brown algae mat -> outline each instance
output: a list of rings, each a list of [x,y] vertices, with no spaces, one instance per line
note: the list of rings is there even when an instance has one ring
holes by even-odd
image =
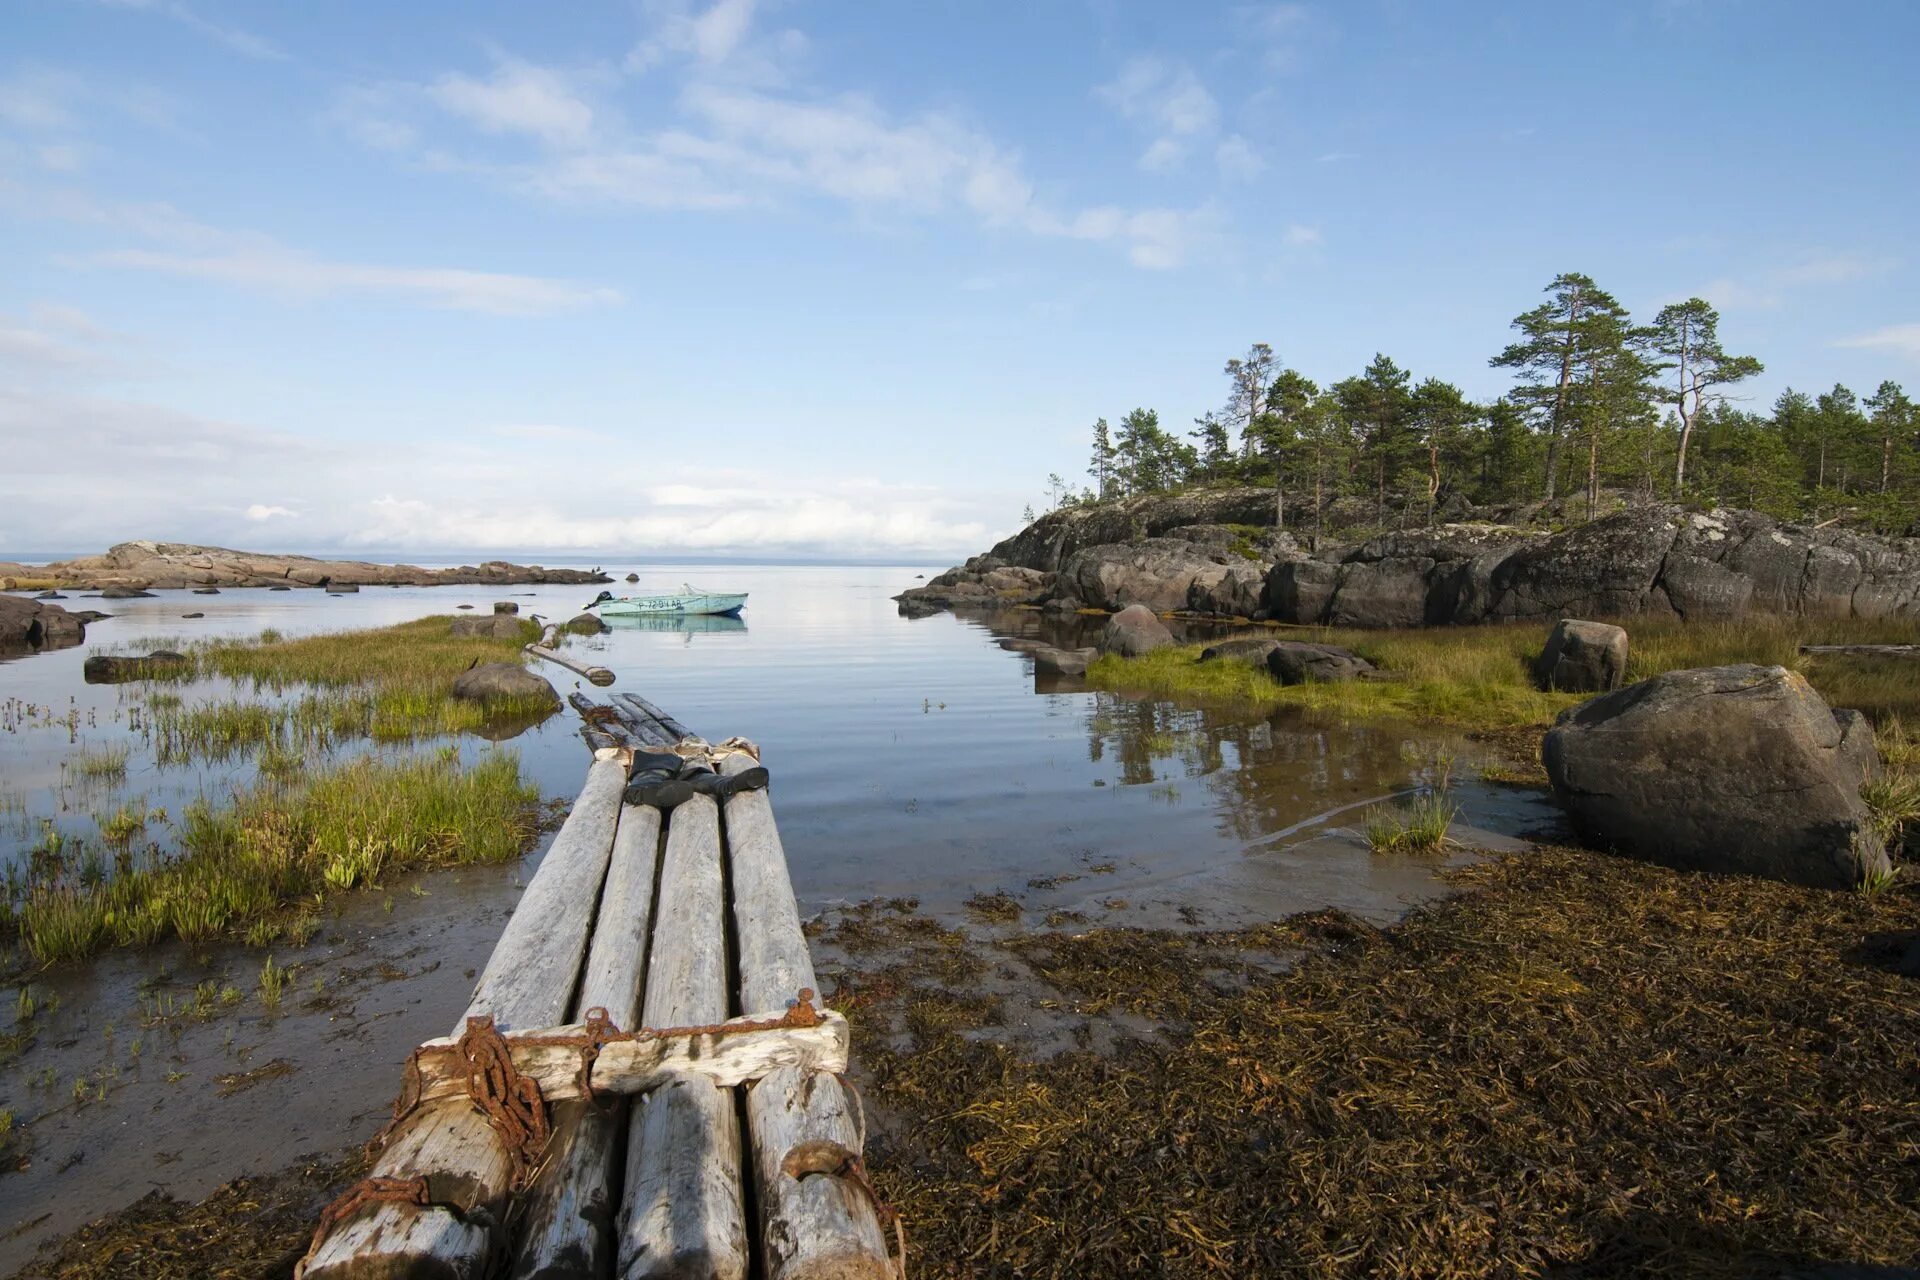
[[[853,1018],[878,1186],[905,1214],[915,1276],[1770,1276],[1828,1263],[1910,1264],[1920,1253],[1920,984],[1914,973],[1920,892],[1905,886],[1870,896],[1671,871],[1593,853],[1551,849],[1487,860],[1450,873],[1459,892],[1385,931],[1328,911],[1234,933],[1162,933],[1131,929],[990,934],[942,927],[897,900],[839,914],[816,934],[840,987],[829,999]],[[321,1166],[234,1184],[197,1207],[155,1198],[74,1235],[22,1274],[72,1279],[288,1275],[326,1189],[351,1171]]]

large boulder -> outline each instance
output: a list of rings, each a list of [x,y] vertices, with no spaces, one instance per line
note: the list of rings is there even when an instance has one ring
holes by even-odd
[[[454,617],[451,623],[451,634],[455,636],[476,636],[506,639],[518,638],[524,630],[520,619],[513,615],[497,614],[476,615],[468,617]]]
[[[1572,692],[1604,692],[1619,688],[1624,683],[1628,656],[1628,636],[1625,630],[1615,625],[1563,618],[1555,625],[1532,669],[1535,679],[1542,689]]]
[[[1174,638],[1160,618],[1148,607],[1136,604],[1124,608],[1110,618],[1103,628],[1099,648],[1104,653],[1116,654],[1122,657],[1137,657],[1174,644]]]
[[[1269,566],[1262,563],[1242,560],[1235,563],[1208,566],[1196,572],[1190,580],[1185,608],[1195,613],[1250,619],[1266,617],[1265,586]]]
[[[552,685],[545,679],[514,663],[488,663],[473,667],[456,678],[452,690],[454,696],[464,700],[486,702],[513,699],[528,703],[550,704],[559,702],[558,696]]]
[[[605,621],[595,614],[583,612],[568,620],[564,625],[565,630],[574,634],[591,635],[606,633],[612,628]]]
[[[1337,646],[1306,642],[1282,641],[1276,643],[1266,659],[1269,673],[1284,685],[1295,685],[1305,683],[1340,682],[1363,677],[1376,670],[1371,662],[1347,649]]]
[[[1009,564],[989,554],[974,558],[894,597],[904,616],[922,616],[948,608],[1000,608],[1023,605],[1039,605],[1052,594],[1054,574]]]
[[[1666,673],[1591,700],[1563,714],[1544,739],[1542,757],[1553,788],[1582,834],[1596,843],[1677,868],[1751,874],[1819,887],[1848,888],[1889,865],[1859,788],[1878,766],[1862,719],[1833,712],[1801,676],[1782,668],[1743,664]]]
[[[17,648],[58,648],[80,643],[85,637],[85,624],[80,618],[54,603],[0,594],[0,647]]]
[[[1058,577],[1059,592],[1094,608],[1119,610],[1138,603],[1157,613],[1187,609],[1195,579],[1201,576],[1219,581],[1225,566],[1225,553],[1177,538],[1151,538],[1129,543],[1107,544],[1085,548],[1073,554],[1061,567]]]

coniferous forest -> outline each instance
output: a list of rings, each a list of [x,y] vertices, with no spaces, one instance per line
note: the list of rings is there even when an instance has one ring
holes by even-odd
[[[1541,303],[1513,319],[1512,340],[1489,364],[1512,372],[1513,388],[1492,403],[1474,401],[1447,380],[1417,377],[1380,353],[1359,373],[1322,386],[1260,342],[1225,363],[1227,401],[1183,433],[1163,426],[1153,409],[1135,408],[1115,424],[1095,422],[1088,485],[1077,490],[1056,474],[1048,479],[1052,507],[1196,487],[1251,483],[1273,486],[1279,525],[1311,528],[1328,506],[1371,508],[1371,524],[1405,527],[1448,519],[1471,509],[1558,500],[1573,518],[1598,514],[1608,497],[1748,508],[1813,523],[1840,519],[1892,535],[1920,530],[1920,415],[1900,384],[1886,380],[1865,394],[1839,384],[1820,392],[1787,388],[1764,411],[1746,403],[1741,385],[1764,370],[1760,358],[1724,348],[1716,310],[1699,297],[1665,306],[1644,325],[1586,275],[1556,276]]]

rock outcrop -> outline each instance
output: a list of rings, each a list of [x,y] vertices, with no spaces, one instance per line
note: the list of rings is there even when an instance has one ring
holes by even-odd
[[[1271,521],[1270,491],[1238,489],[1110,503],[1051,513],[984,555],[899,596],[903,613],[921,614],[944,608],[1043,604],[1050,610],[1118,609],[1138,602],[1156,610],[1304,624],[1382,628],[1645,614],[1705,618],[1735,617],[1751,611],[1864,618],[1920,617],[1920,538],[1887,538],[1787,523],[1749,511],[1691,512],[1670,503],[1633,507],[1560,532],[1484,522],[1448,524],[1303,552],[1289,534],[1229,521]]]
[[[1663,674],[1596,698],[1563,714],[1544,740],[1542,756],[1552,787],[1585,837],[1602,846],[1679,868],[1757,875],[1820,887],[1849,888],[1889,865],[1859,788],[1879,767],[1863,717],[1831,710],[1803,678],[1783,668],[1744,664]]]
[[[1153,611],[1144,605],[1134,604],[1121,610],[1108,620],[1102,632],[1099,648],[1102,652],[1132,658],[1175,644],[1171,632]]]
[[[456,617],[451,620],[451,634],[455,636],[478,636],[505,639],[519,638],[525,631],[521,620],[516,616],[504,614],[477,614],[473,616]]]
[[[17,649],[61,648],[80,643],[85,637],[85,622],[56,603],[0,593],[0,648]]]
[[[613,580],[597,570],[553,569],[494,561],[439,571],[412,566],[246,552],[217,547],[135,540],[115,545],[107,553],[39,566],[0,565],[0,579],[15,577],[39,581],[50,580],[64,587],[121,588],[133,590],[244,586],[299,586],[339,588],[367,585],[415,585],[560,583],[565,584],[605,583]]]
[[[1619,688],[1625,681],[1629,643],[1627,631],[1615,625],[1563,618],[1554,627],[1533,667],[1534,678],[1542,689],[1569,692],[1604,692]]]

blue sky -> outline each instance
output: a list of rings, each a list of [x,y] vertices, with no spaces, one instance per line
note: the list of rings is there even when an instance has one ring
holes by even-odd
[[[136,535],[262,547],[958,556],[1010,530],[1050,470],[1079,478],[1089,422],[1145,404],[1179,427],[1224,399],[1223,360],[1258,339],[1322,382],[1357,371],[1376,350],[1489,398],[1507,385],[1486,361],[1556,271],[1585,270],[1639,314],[1698,292],[1723,310],[1722,338],[1769,365],[1751,393],[1920,378],[1914,242],[1920,103],[1910,78],[1920,7],[1667,0],[1560,6],[1467,3],[836,5],[750,0],[552,6],[473,3],[247,5],[216,0],[13,0],[0,63],[0,548],[89,548]]]

